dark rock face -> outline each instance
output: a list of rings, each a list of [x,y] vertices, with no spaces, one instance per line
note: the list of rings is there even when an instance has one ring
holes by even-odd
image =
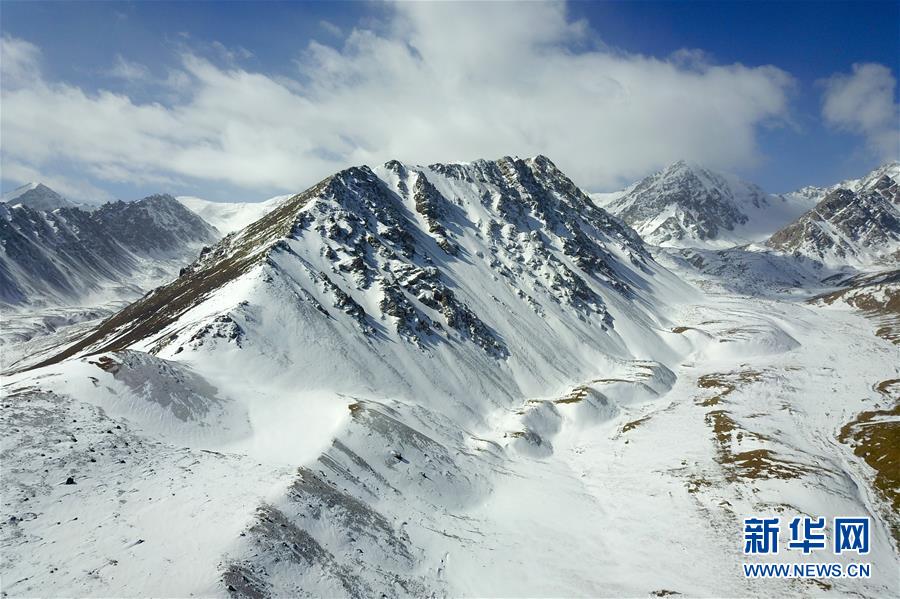
[[[413,195],[416,211],[424,217],[428,226],[428,231],[436,238],[438,246],[442,248],[447,254],[455,256],[459,251],[459,247],[449,239],[445,227],[441,224],[441,220],[447,217],[447,207],[448,201],[428,180],[425,176],[421,174],[414,179]]]
[[[19,304],[38,299],[75,300],[82,295],[98,289],[104,284],[123,284],[142,268],[142,261],[148,259],[169,260],[183,258],[192,254],[198,245],[214,241],[218,236],[217,231],[170,196],[152,196],[139,201],[109,203],[92,212],[76,207],[61,207],[50,212],[31,209],[25,205],[10,206],[0,203],[0,245],[4,251],[0,255],[0,301],[9,304]]]
[[[811,210],[792,223],[775,233],[767,242],[769,246],[779,250],[824,260],[837,261],[860,259],[867,255],[887,257],[896,256],[897,250],[894,246],[900,242],[900,184],[885,175],[857,191],[840,188],[828,194]]]
[[[103,227],[108,234],[134,253],[151,256],[170,257],[184,246],[201,242],[211,242],[217,238],[215,230],[201,218],[178,202],[173,196],[167,194],[150,196],[135,202],[127,202],[119,201],[105,204],[92,215]]]

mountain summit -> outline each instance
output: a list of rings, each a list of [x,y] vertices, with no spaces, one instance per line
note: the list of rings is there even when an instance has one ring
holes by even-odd
[[[715,171],[684,161],[678,161],[661,171],[642,180],[619,198],[607,205],[606,209],[618,216],[634,228],[646,242],[654,245],[680,247],[727,247],[764,239],[775,230],[810,207],[812,202],[768,194],[756,185],[743,181],[732,175]]]
[[[3,195],[0,201],[14,206],[24,206],[36,211],[51,211],[59,208],[74,207],[75,205],[47,186],[42,183],[36,182],[31,182]]]
[[[650,299],[658,285],[679,289],[679,284],[651,258],[635,233],[595,205],[549,159],[541,156],[525,160],[508,158],[422,167],[391,161],[375,169],[363,166],[346,169],[283,202],[259,220],[207,250],[177,280],[150,293],[115,316],[57,358],[87,352],[132,348],[167,357],[191,355],[196,361],[232,365],[237,373],[249,363],[270,377],[303,377],[309,385],[342,383],[346,392],[361,392],[377,382],[378,392],[406,396],[418,381],[430,381],[434,397],[477,383],[493,396],[505,396],[515,389],[533,389],[594,369],[604,354],[632,355],[635,346],[651,352],[659,315],[652,301],[634,302],[637,287]],[[549,364],[562,347],[574,358],[565,374]],[[347,359],[356,375],[348,378]]]
[[[825,194],[815,207],[771,236],[767,243],[771,247],[789,253],[806,256],[833,266],[863,266],[882,263],[896,265],[900,257],[900,163],[891,163],[876,169],[863,178],[844,182],[835,188],[825,189]]]

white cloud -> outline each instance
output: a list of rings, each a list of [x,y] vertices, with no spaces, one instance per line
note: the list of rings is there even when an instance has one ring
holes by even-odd
[[[340,27],[326,20],[319,20],[319,26],[325,31],[329,34],[337,38],[343,37],[343,32]]]
[[[40,51],[38,47],[24,40],[4,35],[0,39],[0,81],[5,88],[26,84],[39,76],[40,66]]]
[[[882,159],[900,159],[900,105],[895,100],[896,81],[888,66],[872,63],[854,64],[850,74],[836,74],[824,82],[825,89],[822,114],[828,124],[864,136],[870,149]]]
[[[150,75],[149,69],[145,66],[135,62],[129,61],[120,55],[117,55],[114,64],[106,73],[109,76],[130,82],[141,81],[149,79]]]
[[[544,153],[588,189],[610,188],[681,157],[723,168],[749,166],[759,159],[756,137],[758,126],[786,117],[790,76],[775,67],[715,66],[704,60],[684,60],[688,53],[664,60],[610,51],[599,44],[585,22],[569,20],[561,3],[403,3],[390,6],[387,22],[350,31],[339,48],[313,42],[301,50],[296,78],[275,77],[227,62],[225,68],[187,51],[180,57],[178,100],[164,104],[139,102],[127,95],[89,90],[37,77],[28,85],[2,88],[3,162],[14,160],[41,170],[59,160],[81,165],[97,179],[173,180],[190,178],[217,184],[296,191],[350,164],[377,164],[392,158],[421,163]],[[25,52],[21,64],[38,58]]]
[[[253,57],[253,53],[249,50],[241,46],[230,48],[218,41],[213,41],[211,44],[211,48],[215,50],[219,55],[223,59],[229,63],[235,63],[241,60]]]

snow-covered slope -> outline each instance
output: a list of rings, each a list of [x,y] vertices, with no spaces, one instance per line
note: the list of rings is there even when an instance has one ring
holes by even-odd
[[[51,211],[58,208],[73,207],[76,205],[42,183],[34,182],[22,186],[3,195],[1,201],[14,207],[19,206],[24,206],[37,211]]]
[[[845,188],[839,188],[830,192],[812,209],[773,235],[766,243],[771,247],[784,252],[813,258],[833,267],[847,265],[863,268],[875,264],[897,264],[900,259],[900,176],[893,178],[883,168]]]
[[[657,248],[654,254],[657,260],[668,268],[685,273],[692,282],[712,291],[747,295],[786,294],[806,294],[808,289],[823,286],[819,282],[835,273],[818,261],[802,256],[789,255],[775,251],[761,244],[749,244],[744,246],[717,250],[698,248]]]
[[[36,210],[23,205],[11,206],[0,202],[0,301],[10,307],[28,305],[32,307],[101,303],[111,296],[133,297],[173,275],[198,252],[202,245],[214,242],[219,236],[214,229],[169,196],[157,195],[133,202],[108,203],[90,212],[74,207],[62,207],[49,212]]]
[[[255,494],[223,539],[200,532],[213,557],[195,560],[203,579],[174,578],[169,594],[232,592],[251,594],[256,583],[278,594],[369,595],[388,589],[420,595],[445,583],[409,570],[421,568],[425,540],[398,520],[381,514],[378,498],[406,495],[419,514],[437,504],[447,511],[477,505],[491,489],[488,463],[473,464],[477,452],[493,453],[503,445],[522,455],[546,454],[558,415],[551,401],[517,413],[525,399],[566,393],[574,381],[639,375],[643,381],[633,394],[642,398],[669,384],[668,370],[657,362],[677,353],[661,340],[671,336],[662,298],[691,298],[694,292],[652,261],[635,233],[599,209],[545,157],[420,167],[391,162],[377,168],[350,168],[279,204],[272,212],[208,250],[175,281],[137,301],[36,370],[10,377],[13,385],[38,377],[57,393],[101,407],[108,416],[126,418],[144,434],[175,446],[251,455],[255,474],[326,459],[357,482],[335,488],[320,467],[268,474],[282,489],[270,496]],[[602,420],[615,407],[598,394],[577,409]],[[285,562],[272,535],[284,535],[296,555]],[[141,443],[129,434],[127,443],[143,461]],[[311,566],[304,575],[293,569],[295,557]],[[350,537],[360,540],[359,551],[345,546]],[[401,474],[411,462],[425,470]],[[311,512],[296,511],[308,501]]]
[[[712,171],[701,166],[680,161],[641,181],[617,198],[599,197],[597,201],[605,203],[605,208],[622,219],[636,230],[648,244],[673,247],[724,248],[763,240],[781,227],[814,205],[814,201],[798,196],[779,196],[766,193],[757,186],[728,174]]]
[[[830,291],[812,299],[813,303],[828,305],[853,307],[866,313],[877,325],[875,334],[900,346],[900,267],[887,270],[856,275],[840,282],[840,287],[835,291]],[[898,506],[900,506],[900,497],[898,497]]]
[[[630,192],[631,192],[638,183],[634,183],[624,189],[611,192],[598,192],[590,193],[589,195],[594,204],[604,209]]]
[[[289,194],[275,197],[259,202],[214,202],[190,196],[181,196],[175,197],[179,202],[202,218],[208,223],[216,227],[223,235],[237,231],[258,220],[281,202],[289,198]]]

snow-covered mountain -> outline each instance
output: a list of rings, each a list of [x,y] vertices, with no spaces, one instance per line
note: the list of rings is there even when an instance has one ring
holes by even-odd
[[[12,206],[0,202],[0,280],[2,287],[0,302],[12,306],[28,304],[49,306],[91,302],[88,298],[121,292],[132,297],[172,276],[199,251],[200,247],[219,239],[217,231],[170,196],[157,194],[134,202],[108,203],[90,212],[74,206],[62,206],[49,211],[33,209],[22,202]]]
[[[784,252],[809,257],[831,266],[847,265],[861,267],[877,264],[897,264],[900,260],[900,165],[893,163],[877,169],[864,178],[846,183],[848,187],[839,187],[827,193],[815,207],[772,235],[766,245]]]
[[[725,173],[718,172],[684,161],[678,161],[659,172],[644,179],[620,194],[595,194],[596,200],[635,229],[648,244],[669,247],[723,248],[764,240],[775,231],[814,205],[814,201],[800,196],[790,197],[768,194],[757,186]]]
[[[223,234],[234,232],[245,227],[263,216],[284,200],[288,199],[291,195],[282,195],[258,202],[215,202],[191,196],[181,196],[175,197],[179,202],[215,227]]]
[[[890,433],[889,397],[900,377],[894,345],[870,332],[867,319],[846,309],[767,298],[703,292],[689,284],[680,263],[705,258],[700,251],[664,269],[633,230],[597,206],[545,157],[422,166],[398,163],[346,169],[278,204],[264,216],[206,250],[177,277],[78,337],[42,351],[30,368],[4,376],[2,518],[4,592],[11,595],[268,597],[273,596],[751,596],[761,584],[740,572],[742,518],[776,514],[780,517],[865,515],[872,518],[871,578],[828,580],[834,594],[897,596],[895,483],[882,439]],[[790,597],[819,591],[807,579],[765,580],[764,593]],[[783,542],[777,560],[807,560]],[[857,556],[827,556],[844,565]]]
[[[207,251],[174,282],[156,290],[111,319],[90,336],[68,349],[66,354],[133,346],[160,356],[224,354],[214,362],[223,364],[234,357],[244,363],[250,356],[303,355],[302,375],[310,381],[346,381],[346,392],[360,392],[360,384],[400,396],[408,395],[412,379],[429,380],[435,391],[457,389],[468,369],[497,372],[482,383],[493,397],[562,382],[574,373],[593,370],[602,355],[653,355],[652,331],[659,327],[659,314],[648,299],[656,286],[678,289],[678,283],[650,259],[639,237],[596,206],[546,158],[524,159],[418,167],[391,162],[373,171],[365,167],[348,169],[281,203],[266,216]],[[583,349],[564,374],[534,366],[534,355],[550,356],[562,347],[582,347],[589,340],[593,350]],[[351,359],[364,376],[347,379],[344,346],[361,347]],[[279,362],[256,366],[278,377],[285,366]],[[314,359],[299,347],[319,346]],[[424,351],[432,357],[424,363],[416,358]],[[517,362],[527,347],[528,363]],[[643,301],[635,301],[637,289],[642,289]],[[235,344],[246,349],[234,355]]]
[[[3,195],[1,201],[13,207],[24,206],[37,211],[51,211],[58,208],[73,207],[76,205],[42,183],[37,182],[33,182],[22,186]]]
[[[493,452],[503,444],[524,455],[541,455],[551,450],[556,404],[537,402],[518,411],[524,398],[567,393],[573,381],[640,375],[632,393],[641,398],[666,385],[670,375],[657,359],[671,359],[675,352],[660,340],[673,334],[662,308],[667,300],[690,297],[694,292],[654,262],[634,232],[600,209],[545,157],[419,166],[390,162],[378,168],[351,167],[282,202],[265,216],[206,251],[172,283],[160,287],[40,364],[33,372],[66,396],[103,403],[108,411],[140,422],[141,429],[167,442],[213,450],[246,453],[268,464],[304,464],[326,450],[336,467],[350,477],[336,488],[319,467],[297,471],[286,493],[321,506],[306,515],[261,500],[244,536],[229,528],[228,544],[203,540],[225,565],[218,586],[234,594],[252,594],[254,584],[277,594],[313,593],[367,595],[388,587],[420,595],[440,582],[411,573],[423,550],[399,522],[381,515],[380,496],[404,495],[418,513],[477,504],[492,487],[482,464],[475,468],[463,452]],[[284,532],[313,570],[301,581],[272,535]],[[578,410],[602,419],[617,408],[600,394],[589,393]],[[308,517],[332,522],[341,533],[320,529]],[[425,469],[395,477],[410,462]],[[359,552],[345,546],[351,536],[362,541]],[[102,392],[90,391],[100,372]]]
[[[900,161],[891,161],[876,168],[864,176],[856,179],[849,179],[830,186],[806,186],[784,195],[803,200],[807,200],[817,204],[829,194],[839,189],[845,189],[855,193],[872,187],[874,183],[886,176],[895,181],[900,181]]]

